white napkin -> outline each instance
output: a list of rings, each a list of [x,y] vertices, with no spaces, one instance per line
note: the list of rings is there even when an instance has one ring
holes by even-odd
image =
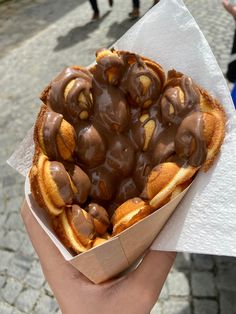
[[[173,68],[190,76],[201,86],[207,90],[223,104],[228,116],[226,139],[222,147],[219,159],[207,173],[199,173],[184,199],[152,245],[152,249],[190,252],[223,255],[236,256],[236,168],[235,164],[236,158],[236,116],[228,88],[221,71],[207,42],[195,21],[181,0],[162,0],[137,23],[114,45],[115,49],[132,51],[143,55],[156,61],[162,65],[166,71]],[[30,167],[33,149],[32,130],[19,149],[11,156],[8,163],[25,176]]]
[[[167,70],[174,68],[179,71],[189,75],[200,85],[207,90],[222,103],[228,115],[227,134],[218,162],[206,173],[199,173],[191,188],[173,215],[154,242],[151,248],[155,250],[165,250],[236,256],[236,135],[236,117],[235,112],[226,82],[211,50],[207,42],[195,21],[181,0],[163,0],[151,10],[115,44],[115,48],[132,51],[142,54],[158,62]]]

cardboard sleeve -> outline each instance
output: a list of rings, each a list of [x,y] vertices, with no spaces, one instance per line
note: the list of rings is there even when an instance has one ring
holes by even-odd
[[[59,250],[65,259],[94,283],[98,284],[114,277],[131,267],[144,253],[152,243],[180,202],[189,188],[186,189],[170,202],[157,210],[153,213],[106,242],[85,252],[75,256],[72,255],[59,240],[50,225],[50,217],[43,209],[38,206],[30,191],[29,179],[27,177],[25,184],[25,196],[30,209],[38,222]]]

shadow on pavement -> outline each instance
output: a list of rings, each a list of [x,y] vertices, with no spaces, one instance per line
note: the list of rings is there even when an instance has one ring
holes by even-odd
[[[136,18],[136,20],[132,20],[128,18],[120,22],[115,22],[112,24],[111,24],[109,29],[107,33],[107,37],[110,38],[114,39],[114,41],[118,40],[130,27],[138,21]]]
[[[59,51],[65,49],[66,49],[76,44],[85,40],[89,37],[89,34],[96,30],[103,21],[111,12],[112,11],[108,11],[98,20],[97,21],[89,22],[82,26],[78,26],[74,28],[73,28],[64,36],[59,36],[57,39],[58,43],[57,44],[53,50],[55,51]]]
[[[28,0],[8,1],[4,2],[0,0],[0,34],[1,38],[0,47],[0,57],[6,54],[6,52],[25,41],[27,39],[33,36],[64,16],[64,15],[73,10],[77,7],[83,4],[87,0],[70,0],[66,1],[62,0],[40,0],[34,1]]]

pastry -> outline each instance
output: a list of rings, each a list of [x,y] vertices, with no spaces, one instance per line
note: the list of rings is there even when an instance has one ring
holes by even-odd
[[[101,49],[96,52],[96,64],[88,69],[76,66],[66,68],[47,86],[41,95],[43,103],[35,125],[34,137],[35,145],[35,153],[30,175],[31,191],[38,204],[50,213],[55,232],[65,245],[77,253],[82,252],[101,244],[139,221],[173,199],[187,187],[200,169],[207,171],[217,156],[224,138],[226,117],[222,106],[188,76],[173,70],[166,75],[162,67],[154,61],[130,52]]]

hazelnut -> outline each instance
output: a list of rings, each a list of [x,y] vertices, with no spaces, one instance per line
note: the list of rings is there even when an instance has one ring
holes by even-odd
[[[83,110],[85,111],[81,111],[80,115],[79,113],[79,117],[82,121],[83,120],[87,119],[89,115],[88,112],[89,111]]]
[[[171,103],[169,106],[169,114],[173,114],[175,110],[174,109],[173,105]]]
[[[65,88],[64,93],[64,97],[66,98],[69,92],[73,86],[74,85],[75,79],[74,79],[70,81]]]
[[[149,119],[149,114],[144,114],[140,117],[140,121],[143,123],[146,121],[147,121],[144,125],[145,135],[145,139],[143,147],[143,150],[146,151],[148,147],[148,146],[153,134],[156,127],[156,124],[154,120],[150,120],[148,121],[147,120]]]
[[[150,120],[144,125],[145,133],[145,140],[143,150],[146,151],[148,147],[150,141],[153,135],[154,131],[156,127],[155,121],[154,120]]]
[[[143,114],[140,118],[141,123],[142,122],[144,122],[149,118],[149,114]]]
[[[142,84],[143,91],[143,95],[145,95],[147,91],[151,84],[151,80],[148,76],[144,75],[140,75],[142,76],[139,76],[140,83]]]

